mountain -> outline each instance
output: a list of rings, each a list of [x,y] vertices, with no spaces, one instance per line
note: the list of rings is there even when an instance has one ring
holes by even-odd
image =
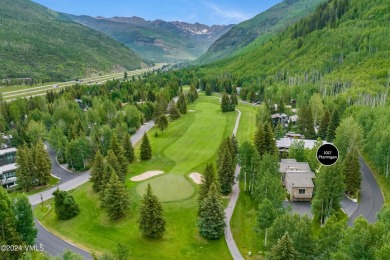
[[[193,60],[201,56],[213,42],[230,29],[232,26],[217,25],[209,26],[197,23],[193,24],[178,21],[168,22],[161,20],[147,21],[139,17],[114,17],[110,18],[83,16],[77,16],[68,14],[66,15],[74,21],[101,32],[128,46],[144,59],[156,62],[176,62]]]
[[[27,0],[2,0],[0,11],[0,79],[19,78],[32,78],[36,81],[59,81],[101,72],[107,72],[122,69],[130,70],[140,68],[143,61],[128,48],[101,33],[74,22],[64,15],[51,10],[43,6]]]
[[[368,104],[373,106],[385,102],[389,91],[390,75],[390,42],[388,38],[390,34],[390,4],[388,0],[362,0],[358,1],[346,0],[331,0],[319,6],[314,13],[293,25],[264,44],[250,52],[209,64],[197,69],[200,75],[225,75],[230,73],[235,76],[240,84],[256,86],[271,87],[278,91],[286,87],[290,90],[294,88],[316,89],[326,96],[345,95],[351,104]],[[259,83],[255,84],[250,79],[255,79]]]
[[[326,0],[284,0],[284,1],[261,13],[250,19],[232,27],[228,32],[223,35],[212,44],[206,53],[201,56],[195,63],[202,64],[233,56],[237,54],[249,51],[261,45],[279,32],[281,32],[290,25],[298,21],[302,18],[310,14],[320,3]]]

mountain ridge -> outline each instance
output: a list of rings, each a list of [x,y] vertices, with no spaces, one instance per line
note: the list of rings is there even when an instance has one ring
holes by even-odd
[[[129,17],[116,17],[106,18],[101,16],[93,17],[85,15],[79,16],[68,14],[63,14],[74,21],[82,24],[99,31],[126,45],[133,50],[144,59],[156,62],[177,62],[194,60],[202,55],[213,42],[232,27],[234,25],[216,25],[210,26],[199,23],[190,24],[186,22],[174,21],[168,22],[160,19],[149,21],[137,16]]]

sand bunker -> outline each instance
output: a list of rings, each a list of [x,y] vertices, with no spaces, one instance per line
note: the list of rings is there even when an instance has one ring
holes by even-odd
[[[188,112],[195,112],[195,110],[188,110]]]
[[[201,184],[202,182],[202,174],[198,173],[192,173],[188,176],[197,184]]]
[[[147,171],[140,175],[135,176],[131,178],[131,181],[136,181],[134,182],[141,181],[142,181],[150,178],[164,173],[163,171]]]

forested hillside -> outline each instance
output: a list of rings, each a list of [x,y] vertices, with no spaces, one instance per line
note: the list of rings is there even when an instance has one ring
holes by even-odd
[[[130,49],[102,34],[72,21],[67,17],[28,0],[1,0],[0,17],[0,80],[14,78],[32,78],[34,82],[51,81],[60,81],[99,72],[105,72],[122,69],[133,70],[141,67],[141,59],[134,54]]]
[[[390,3],[384,0],[370,1],[330,0],[326,3],[320,5],[312,15],[291,26],[284,32],[279,34],[260,47],[251,52],[203,66],[194,69],[204,87],[208,85],[215,91],[226,89],[229,93],[232,84],[241,88],[240,96],[245,100],[290,104],[291,99],[296,99],[298,108],[306,106],[314,93],[319,93],[323,103],[321,115],[326,111],[331,115],[336,109],[339,118],[334,127],[336,128],[340,119],[352,115],[363,129],[365,142],[362,148],[381,173],[389,174],[390,142],[390,119],[388,98],[390,75],[390,44],[388,40],[390,24]]]
[[[147,21],[139,17],[115,17],[111,18],[83,16],[67,15],[71,19],[103,33],[124,44],[134,50],[138,55],[144,59],[156,62],[177,62],[194,60],[206,52],[209,47],[213,42],[230,29],[233,25],[217,25],[209,26],[197,23],[193,24],[178,21],[170,22],[161,20]]]
[[[310,14],[324,0],[285,0],[280,3],[248,20],[241,23],[235,26],[213,43],[205,54],[200,57],[196,62],[204,64],[210,62],[233,56],[245,52],[249,51],[263,44],[276,34],[282,31],[293,23]]]

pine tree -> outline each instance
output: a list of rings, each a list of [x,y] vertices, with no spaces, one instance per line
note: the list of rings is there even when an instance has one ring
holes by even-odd
[[[278,240],[277,244],[272,247],[272,250],[270,259],[275,260],[294,260],[299,259],[299,255],[297,251],[293,248],[293,243],[288,233],[286,232],[284,236],[280,239]]]
[[[259,123],[256,130],[255,135],[254,141],[255,147],[262,158],[263,154],[267,152],[267,149],[265,139],[265,134],[264,127],[262,123]]]
[[[352,148],[347,154],[347,155],[344,160],[343,165],[345,180],[345,186],[347,194],[349,195],[354,194],[355,196],[361,186],[362,175],[361,175],[360,171],[359,156],[358,152],[356,148]]]
[[[31,205],[26,194],[22,193],[16,197],[13,202],[13,207],[14,213],[16,217],[16,230],[19,234],[22,240],[28,245],[35,245],[35,239],[37,235],[37,230],[35,227],[34,218]]]
[[[227,195],[231,193],[232,189],[232,185],[234,184],[234,165],[232,160],[232,156],[229,148],[226,144],[222,151],[219,160],[218,177],[220,185],[221,192],[223,195]]]
[[[163,209],[161,204],[156,196],[152,192],[150,184],[148,184],[146,192],[143,197],[141,202],[139,220],[138,219],[139,225],[139,229],[143,236],[155,238],[161,237],[165,232],[165,228],[166,222],[163,216]]]
[[[225,219],[225,215],[217,187],[214,182],[210,187],[209,192],[207,196],[201,203],[200,215],[198,225],[200,233],[205,238],[213,240],[219,239],[223,234],[226,225],[224,219]]]
[[[105,196],[106,188],[110,180],[111,175],[116,174],[116,173],[113,167],[109,164],[105,164],[105,165],[102,177],[101,184],[99,190],[99,195],[102,207],[105,207],[105,202],[104,200]]]
[[[174,120],[180,118],[180,114],[178,108],[177,109],[177,104],[173,101],[171,101],[169,105],[169,114],[171,119]]]
[[[125,173],[116,155],[112,150],[108,150],[108,152],[105,161],[112,166],[118,176],[120,180],[124,181],[125,179]]]
[[[207,83],[206,85],[205,92],[206,96],[211,96],[212,94],[212,89],[210,83]]]
[[[239,150],[239,146],[236,138],[234,134],[233,134],[231,138],[231,141],[233,145],[235,154],[237,155]]]
[[[125,155],[126,160],[127,158],[128,163],[131,163],[135,161],[135,157],[134,148],[131,141],[130,135],[127,133],[124,137],[123,143],[123,147]]]
[[[325,111],[321,119],[319,126],[319,130],[318,134],[321,139],[324,140],[326,139],[327,131],[330,120],[330,114],[328,110],[326,108]]]
[[[167,115],[161,115],[158,119],[157,124],[162,133],[163,133],[164,129],[166,129],[168,125],[168,120],[166,116]]]
[[[18,167],[17,166],[16,172],[16,176],[18,180],[18,184],[21,188],[27,192],[33,187],[33,181],[34,179],[33,172],[30,170],[33,169],[33,160],[32,156],[31,151],[26,145],[20,146],[16,153],[16,163]]]
[[[152,155],[152,152],[150,144],[148,137],[146,133],[144,133],[142,140],[142,142],[140,148],[140,159],[143,160],[147,160],[151,159]]]
[[[101,154],[99,150],[98,150],[95,155],[93,163],[91,169],[91,174],[90,181],[92,182],[92,186],[95,192],[99,192],[102,184],[103,174],[104,174],[105,162],[103,155]]]
[[[201,202],[207,197],[211,184],[216,182],[215,170],[212,164],[207,164],[206,169],[205,167],[204,173],[202,178],[202,182],[199,187],[198,198],[199,208],[199,212],[198,212],[200,215]]]
[[[14,213],[12,209],[12,204],[7,192],[4,188],[0,186],[0,246],[5,245],[16,245],[25,246],[19,234],[16,229],[17,228],[16,223],[16,218]],[[17,250],[10,251],[6,250],[1,250],[1,255],[0,255],[2,259],[20,259],[21,255],[22,255],[24,250],[21,251]]]
[[[75,201],[73,195],[71,195],[66,191],[61,191],[57,188],[58,189],[54,192],[53,192],[55,204],[55,212],[59,220],[67,220],[72,218],[79,214],[79,207],[77,203]]]
[[[129,197],[127,193],[126,188],[124,184],[118,177],[115,172],[111,174],[110,179],[105,189],[104,196],[103,201],[104,199],[104,205],[111,220],[112,219],[119,219],[125,215],[129,207]]]
[[[338,126],[340,121],[339,114],[338,110],[336,109],[335,109],[332,114],[329,122],[328,129],[327,127],[326,141],[331,142],[334,140],[336,134],[336,130]]]
[[[49,156],[47,153],[44,145],[43,142],[39,141],[33,149],[33,159],[34,157],[33,166],[34,164],[33,173],[34,177],[37,178],[39,184],[41,185],[45,185],[49,183],[51,174],[51,161]]]
[[[276,154],[277,152],[276,142],[274,134],[272,130],[272,127],[270,123],[266,123],[264,126],[264,141],[265,151],[268,153],[272,154]]]
[[[184,95],[182,91],[179,95],[178,101],[177,102],[177,106],[181,114],[186,114],[187,112],[187,103]]]
[[[121,171],[119,173],[117,169],[116,170],[116,171],[120,179],[124,182],[127,170],[128,163],[126,158],[125,155],[125,151],[122,146],[119,142],[116,134],[114,134],[116,133],[112,134],[110,141],[110,150],[112,150],[117,159],[120,166]]]
[[[226,112],[230,111],[230,101],[228,95],[225,93],[223,93],[221,100],[221,108],[222,112]]]

